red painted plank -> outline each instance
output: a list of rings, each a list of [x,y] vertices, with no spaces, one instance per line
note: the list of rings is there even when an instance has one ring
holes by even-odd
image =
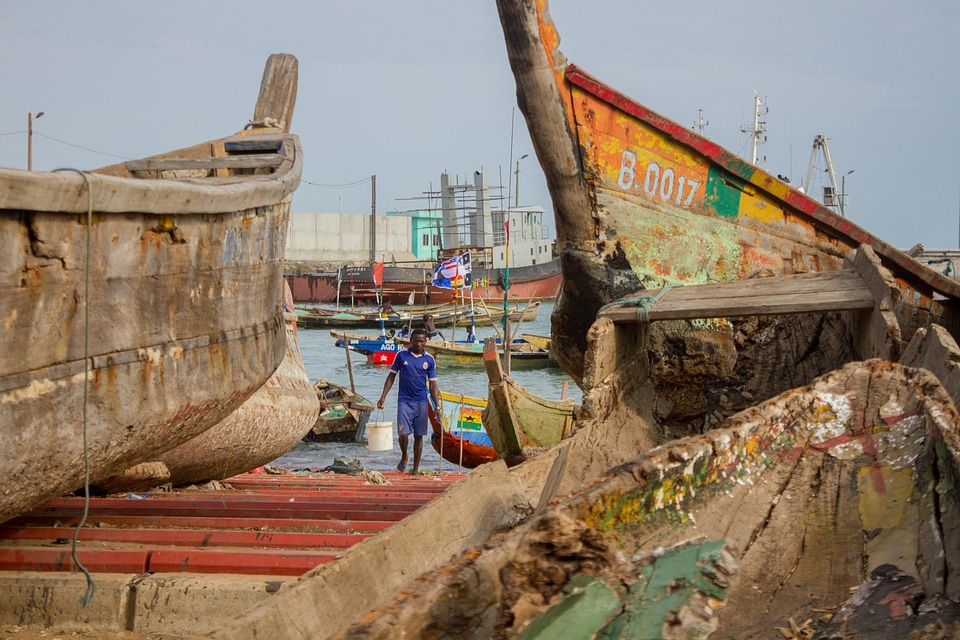
[[[91,516],[122,515],[147,516],[161,513],[166,516],[183,517],[195,516],[220,517],[242,517],[246,518],[273,517],[314,519],[373,520],[399,521],[416,510],[416,506],[405,507],[379,506],[334,505],[321,508],[305,508],[297,505],[266,507],[224,504],[202,507],[198,506],[166,507],[161,510],[145,501],[138,501],[134,504],[103,507],[92,505],[89,512]],[[45,507],[41,506],[29,513],[33,515],[46,515],[77,516],[82,514],[82,506]]]
[[[110,526],[155,527],[184,527],[234,529],[287,529],[316,528],[334,531],[361,532],[378,532],[395,524],[390,521],[366,521],[358,520],[350,521],[307,519],[249,518],[171,517],[159,514],[148,516],[99,516],[95,518],[88,518],[87,525],[94,527],[101,523]],[[54,526],[57,522],[72,536],[71,528],[80,522],[81,516],[50,515],[28,515],[18,517],[4,523],[13,526],[37,525],[42,526]]]
[[[120,529],[85,527],[80,531],[79,540],[87,542],[137,543],[143,545],[155,545],[214,547],[232,546],[239,547],[299,547],[315,549],[323,547],[350,548],[373,534],[250,531],[228,531],[205,529],[164,528],[160,529]],[[2,525],[0,529],[0,539],[71,541],[75,530],[61,527],[21,527]]]
[[[266,551],[252,552],[220,551],[188,549],[153,550],[149,562],[149,570],[154,573],[169,572],[194,573],[222,573],[252,575],[277,575],[298,576],[320,564],[334,560],[340,554],[327,552]]]
[[[0,570],[7,571],[78,571],[72,557],[70,544],[52,548],[48,547],[12,546],[0,547]],[[90,572],[103,573],[143,573],[148,571],[149,549],[119,550],[79,549],[77,555],[82,565]]]

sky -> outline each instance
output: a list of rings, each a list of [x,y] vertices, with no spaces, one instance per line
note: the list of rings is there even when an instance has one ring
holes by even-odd
[[[514,201],[519,181],[519,205],[552,206],[517,101],[494,0],[163,1],[150,3],[108,0],[0,0],[0,166],[26,169],[28,113],[45,113],[34,122],[33,169],[92,168],[163,152],[235,133],[252,117],[264,64],[270,53],[292,53],[299,59],[299,92],[292,127],[304,148],[304,172],[293,202],[293,211],[369,214],[374,206],[371,176],[376,176],[375,212],[437,207],[427,196],[438,189],[443,171],[465,182],[476,170],[485,170],[498,196]],[[735,153],[749,157],[748,128],[756,94],[766,102],[767,141],[758,149],[765,169],[800,184],[805,178],[815,135],[826,135],[838,178],[848,197],[846,216],[897,247],[956,248],[960,240],[960,4],[953,0],[921,0],[910,5],[890,0],[813,0],[798,3],[617,0],[553,0],[550,5],[567,59],[626,95],[678,123],[692,127],[703,109],[706,136]],[[817,195],[826,183],[823,158],[818,155],[812,189]]]

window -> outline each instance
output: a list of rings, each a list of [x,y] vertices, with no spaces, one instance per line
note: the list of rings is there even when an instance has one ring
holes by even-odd
[[[428,233],[424,233],[422,237],[422,246],[427,247],[425,246],[429,246],[430,238],[430,234]]]
[[[433,246],[438,247],[440,244],[440,239],[438,234],[434,234],[433,237]]]

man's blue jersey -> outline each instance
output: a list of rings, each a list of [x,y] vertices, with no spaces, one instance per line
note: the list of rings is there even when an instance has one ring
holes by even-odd
[[[417,402],[426,400],[428,391],[426,383],[430,380],[436,380],[436,365],[433,356],[424,351],[420,356],[415,355],[409,349],[398,352],[390,369],[399,374],[399,388],[398,401],[403,402]]]

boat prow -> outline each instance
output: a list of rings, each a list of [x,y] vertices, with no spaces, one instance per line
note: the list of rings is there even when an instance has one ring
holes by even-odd
[[[298,138],[288,132],[296,94],[297,62],[293,56],[278,53],[267,61],[253,123],[240,133],[169,153],[88,172],[29,172],[0,168],[0,233],[5,239],[0,265],[0,314],[10,339],[0,355],[0,487],[0,522],[84,485],[87,465],[92,483],[156,457],[203,432],[235,410],[268,379],[283,359],[286,339],[280,300],[284,253],[291,197],[301,178],[302,154]]]

